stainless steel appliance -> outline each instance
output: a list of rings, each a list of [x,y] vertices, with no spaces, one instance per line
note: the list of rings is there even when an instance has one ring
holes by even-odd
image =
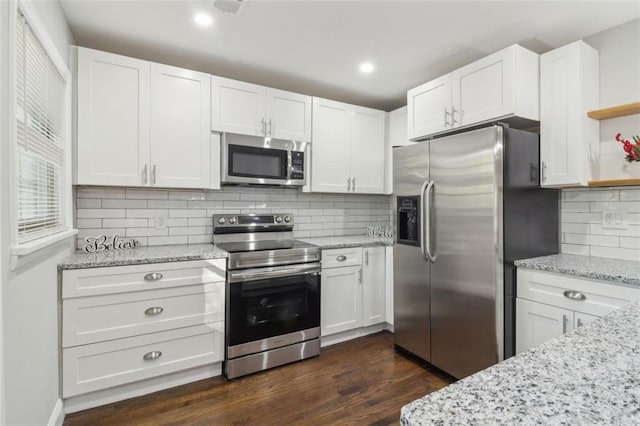
[[[457,378],[468,376],[514,354],[515,280],[514,259],[558,253],[558,191],[539,188],[539,144],[537,135],[499,125],[486,127],[393,149],[395,225],[394,246],[394,319],[395,345],[417,356]]]
[[[305,154],[307,143],[303,142],[225,133],[221,140],[221,180],[222,184],[297,186],[306,185]]]
[[[251,214],[237,215],[214,215],[214,244],[228,252],[226,288],[226,329],[225,376],[230,379],[318,355],[320,351],[320,328],[321,248],[294,240],[293,233],[294,218],[292,214]]]

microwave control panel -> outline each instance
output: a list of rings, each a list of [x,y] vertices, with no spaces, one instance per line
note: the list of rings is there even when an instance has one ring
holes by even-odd
[[[304,179],[304,152],[298,151],[291,151],[291,162],[292,166],[291,171],[291,179]]]

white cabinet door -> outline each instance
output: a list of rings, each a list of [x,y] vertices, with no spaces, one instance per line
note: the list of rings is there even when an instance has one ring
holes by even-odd
[[[388,119],[388,133],[389,142],[392,147],[409,145],[414,143],[409,140],[407,131],[408,129],[408,115],[407,106],[405,106],[389,112]]]
[[[586,111],[597,108],[599,100],[598,52],[580,40],[544,54],[540,57],[540,94],[541,107],[540,149],[542,174],[541,175],[541,186],[586,185],[594,176],[597,170],[599,146],[599,121],[587,118]]]
[[[149,150],[149,94],[150,64],[144,61],[85,48],[77,48],[77,136],[76,140],[77,156],[77,167],[76,184],[92,185],[141,186],[149,176],[144,171],[148,168]]]
[[[350,160],[351,192],[360,193],[384,193],[385,185],[385,117],[382,111],[359,107],[353,107],[350,116]]]
[[[586,314],[579,312],[574,312],[574,321],[573,328],[578,328],[583,326],[599,318],[598,316]]]
[[[362,270],[360,266],[352,266],[339,268],[323,269],[322,273],[321,309],[321,335],[325,336],[362,327]]]
[[[268,88],[266,91],[266,116],[268,117],[267,128],[268,135],[275,138],[309,142],[311,141],[311,115],[312,106],[311,97],[296,93],[275,89]]]
[[[516,301],[516,353],[519,353],[559,336],[573,328],[573,312],[565,309],[517,298]]]
[[[506,115],[513,111],[513,72],[514,52],[510,48],[488,56],[451,73],[453,93],[453,122],[455,127],[483,121],[493,118]]]
[[[151,64],[150,164],[151,170],[150,183],[159,187],[190,188],[207,188],[210,184],[210,75],[160,64]]]
[[[215,131],[236,133],[248,135],[263,136],[266,132],[265,100],[266,88],[258,85],[220,77],[211,76],[211,98],[212,106],[211,129]]]
[[[311,188],[313,192],[335,192],[344,193],[348,192],[350,175],[349,174],[350,152],[349,140],[350,106],[344,103],[313,97],[313,135],[311,147],[311,158],[312,162],[311,175]]]
[[[409,139],[415,139],[439,132],[451,127],[451,122],[450,111],[452,97],[451,84],[451,74],[446,75],[409,90],[407,94],[408,128],[408,135]]]
[[[363,249],[363,254],[362,265],[363,270],[362,274],[363,288],[363,326],[368,326],[380,323],[385,322],[386,318],[386,262],[385,247],[370,247]]]
[[[386,310],[385,314],[386,316],[386,322],[392,325],[394,324],[393,296],[394,288],[393,263],[393,246],[387,246],[385,251],[386,255],[386,269],[385,273],[386,277],[386,302],[385,300]]]

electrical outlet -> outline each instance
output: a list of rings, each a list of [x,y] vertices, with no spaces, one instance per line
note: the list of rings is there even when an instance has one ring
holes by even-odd
[[[605,209],[602,213],[602,228],[607,229],[627,229],[627,221],[626,212],[622,210],[616,209]]]
[[[155,224],[154,228],[157,230],[164,230],[167,228],[166,221],[167,220],[166,216],[160,215],[159,215],[155,217]]]

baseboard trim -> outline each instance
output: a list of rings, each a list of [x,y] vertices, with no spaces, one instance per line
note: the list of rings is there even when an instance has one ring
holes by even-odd
[[[58,399],[55,404],[53,410],[47,423],[48,426],[62,426],[64,419],[65,415],[63,403],[61,399]]]
[[[137,382],[72,397],[64,400],[64,413],[71,413],[143,395],[196,381],[218,376],[222,375],[222,362],[217,363],[165,375]]]
[[[382,331],[387,329],[387,323],[382,323],[374,325],[360,328],[356,329],[321,337],[321,347],[325,347],[333,345]]]

